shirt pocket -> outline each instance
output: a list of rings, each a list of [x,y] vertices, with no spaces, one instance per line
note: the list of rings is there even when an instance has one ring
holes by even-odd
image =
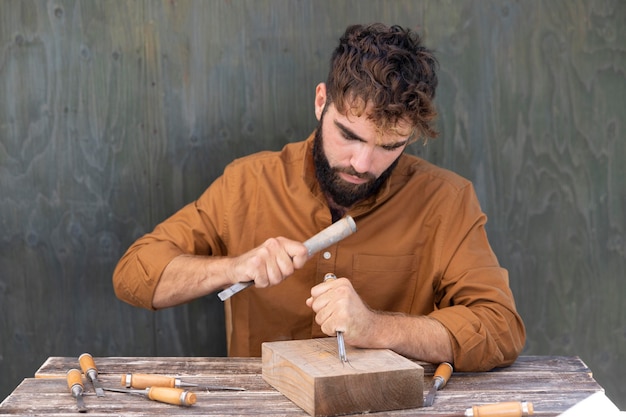
[[[417,281],[417,263],[415,255],[407,255],[391,256],[358,254],[353,257],[353,275],[351,279],[354,288],[361,297],[372,309],[382,311],[391,311],[408,313],[414,300]]]

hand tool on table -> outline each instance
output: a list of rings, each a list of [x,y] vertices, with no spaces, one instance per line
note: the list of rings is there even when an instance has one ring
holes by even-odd
[[[464,416],[467,417],[525,417],[534,415],[534,410],[532,402],[521,401],[523,402],[503,402],[478,406],[474,406],[466,410]]]
[[[245,391],[245,388],[236,387],[213,385],[201,385],[193,383],[184,382],[178,378],[162,375],[158,375],[134,373],[128,373],[122,376],[121,385],[128,388],[144,389],[150,387],[166,387],[175,388],[192,387],[209,391],[213,390],[234,391]]]
[[[424,403],[424,407],[429,407],[433,405],[434,399],[436,392],[444,387],[449,379],[453,371],[453,368],[451,364],[447,362],[442,362],[437,368],[433,376],[433,381],[432,386],[427,394],[426,399]]]
[[[336,334],[338,346],[338,351],[339,357],[342,363],[347,362],[347,357],[346,353],[345,344],[342,331],[336,331]],[[324,282],[330,280],[334,280],[337,278],[335,274],[331,273],[327,273],[324,277]]]
[[[318,252],[329,247],[352,234],[356,231],[356,225],[352,217],[348,215],[326,228],[303,243],[307,249],[309,257]],[[222,302],[246,288],[254,284],[254,281],[240,282],[235,284],[217,294]]]
[[[531,402],[521,401],[523,402],[504,402],[475,406],[467,409],[464,414],[455,413],[449,414],[436,414],[437,417],[526,417],[534,415],[534,410]]]
[[[94,387],[97,396],[102,397],[105,395],[102,387],[98,380],[98,371],[95,364],[94,360],[91,354],[87,353],[83,353],[79,358],[79,362],[82,370],[91,382]]]
[[[169,404],[176,405],[190,406],[196,403],[197,398],[195,394],[180,388],[160,387],[151,387],[144,389],[129,389],[107,388],[105,386],[104,390],[108,391],[124,393],[134,395],[140,395],[152,400]]]
[[[77,408],[79,412],[83,413],[87,412],[84,401],[83,396],[84,390],[84,386],[82,382],[82,376],[81,372],[77,369],[71,369],[67,372],[66,376],[68,387],[74,398],[75,396],[77,403]]]

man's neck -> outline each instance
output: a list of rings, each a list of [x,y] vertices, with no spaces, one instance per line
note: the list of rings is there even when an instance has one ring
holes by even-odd
[[[333,199],[330,196],[326,195],[326,197],[330,210],[332,218],[333,223],[339,220],[345,216],[349,209],[349,208],[341,206],[335,203]]]

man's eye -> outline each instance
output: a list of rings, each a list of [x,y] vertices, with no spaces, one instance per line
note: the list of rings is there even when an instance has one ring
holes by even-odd
[[[391,145],[383,145],[382,148],[387,151],[394,151],[402,147],[404,145],[400,144],[395,144]]]

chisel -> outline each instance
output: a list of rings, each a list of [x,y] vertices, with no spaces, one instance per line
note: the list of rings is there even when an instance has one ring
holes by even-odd
[[[534,415],[533,403],[524,401],[522,402],[504,402],[471,407],[466,410],[464,414],[436,414],[436,417],[525,417]]]
[[[534,410],[532,402],[521,401],[523,402],[504,402],[479,406],[473,406],[472,408],[468,408],[465,412],[464,417],[525,417],[534,415]]]
[[[105,395],[102,387],[98,380],[98,372],[93,358],[91,354],[87,353],[83,353],[79,358],[79,362],[82,370],[91,382],[94,387],[97,396],[102,397]]]
[[[451,364],[447,362],[442,362],[437,368],[434,374],[432,387],[430,389],[424,402],[424,407],[429,407],[433,405],[434,399],[436,392],[444,387],[449,379],[453,371],[453,368]]]
[[[84,390],[84,386],[82,382],[82,376],[81,372],[77,369],[71,369],[67,372],[66,376],[68,387],[73,396],[76,398],[77,404],[77,408],[79,412],[83,413],[87,412],[84,402],[83,396]]]
[[[226,386],[210,385],[202,385],[180,381],[182,380],[174,377],[170,377],[163,375],[156,375],[133,373],[135,374],[128,373],[122,376],[121,385],[128,388],[144,389],[150,387],[168,387],[173,388],[194,387],[198,389],[211,390],[245,391],[244,388]]]
[[[338,346],[338,354],[341,361],[343,363],[347,362],[347,357],[346,353],[345,344],[342,331],[337,331],[336,334]],[[332,273],[327,273],[324,277],[324,282],[330,280],[336,280],[336,275]]]
[[[332,224],[303,243],[307,249],[309,257],[318,252],[329,247],[350,235],[356,231],[356,225],[352,217],[348,215],[340,220]],[[246,288],[254,284],[254,280],[247,282],[240,282],[235,284],[217,294],[222,302]]]
[[[149,387],[144,390],[132,389],[102,388],[107,391],[124,393],[134,395],[140,395],[146,397],[151,400],[174,405],[190,406],[196,403],[197,398],[194,393],[179,388],[159,387]]]

